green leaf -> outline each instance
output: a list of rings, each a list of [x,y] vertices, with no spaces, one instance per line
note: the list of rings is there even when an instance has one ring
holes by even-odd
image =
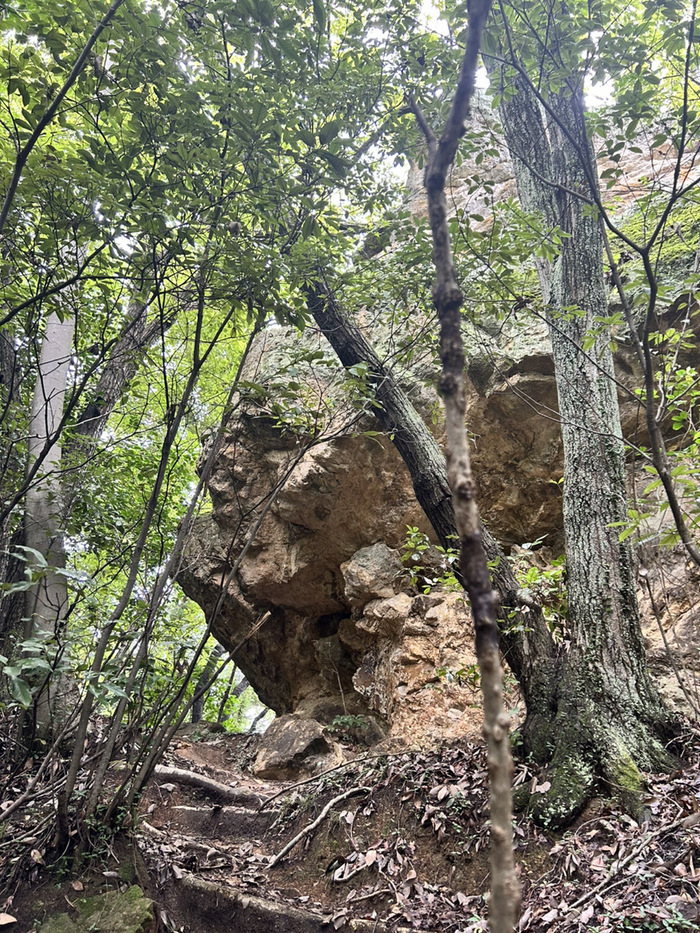
[[[322,145],[326,145],[337,136],[343,125],[343,121],[339,119],[333,119],[328,122],[318,130],[318,136]]]
[[[9,675],[8,679],[8,683],[11,695],[16,702],[25,709],[30,708],[32,701],[32,693],[26,682],[20,678]]]
[[[346,175],[347,165],[342,158],[332,153],[325,150],[318,150],[318,155],[328,163],[336,174],[340,176]]]

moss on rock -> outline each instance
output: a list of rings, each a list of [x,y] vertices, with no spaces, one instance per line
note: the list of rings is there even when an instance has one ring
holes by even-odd
[[[50,918],[40,926],[40,933],[150,933],[154,928],[154,916],[152,903],[137,886],[132,886],[124,892],[111,891],[100,895],[79,900],[75,905],[79,915],[73,919],[66,912]]]

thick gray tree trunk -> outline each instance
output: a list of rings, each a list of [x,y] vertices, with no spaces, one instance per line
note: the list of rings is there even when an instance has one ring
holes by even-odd
[[[599,322],[608,312],[601,231],[598,218],[577,194],[590,197],[592,183],[597,185],[595,162],[586,132],[582,86],[568,84],[544,96],[545,109],[524,77],[510,74],[502,79],[517,88],[514,96],[505,96],[500,111],[522,207],[538,214],[547,230],[564,232],[555,259],[537,265],[551,339],[561,419],[565,462],[563,504],[567,565],[569,651],[562,661],[550,715],[529,735],[530,749],[540,759],[552,758],[550,793],[538,796],[534,812],[544,823],[561,824],[573,818],[591,793],[595,779],[602,776],[633,808],[638,802],[642,781],[640,771],[656,768],[668,760],[659,738],[667,734],[668,720],[647,672],[637,604],[633,555],[628,541],[620,542],[618,526],[627,516],[625,461],[609,333]],[[588,348],[589,337],[598,332],[594,345]]]

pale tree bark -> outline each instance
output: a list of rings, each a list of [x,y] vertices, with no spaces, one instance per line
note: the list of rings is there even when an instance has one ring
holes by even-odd
[[[175,313],[148,320],[146,304],[133,301],[129,307],[124,325],[118,337],[100,349],[99,377],[95,380],[92,370],[83,376],[84,386],[89,386],[89,381],[95,381],[94,388],[84,391],[90,398],[80,412],[72,429],[65,436],[62,429],[65,425],[67,409],[75,407],[83,394],[82,390],[73,392],[70,402],[63,409],[63,423],[60,416],[53,426],[55,436],[61,435],[54,448],[61,451],[60,467],[63,472],[61,491],[66,516],[71,511],[74,493],[79,485],[82,467],[100,452],[96,443],[115,409],[137,373],[147,349],[165,335],[176,319]],[[44,459],[54,449],[51,444],[40,444],[34,431],[35,438],[23,482],[17,482],[17,465],[12,459],[15,447],[10,438],[3,438],[2,450],[4,459],[2,474],[3,505],[9,501],[20,502],[25,490],[31,501],[31,486],[42,473],[55,473],[56,465],[44,465]],[[35,547],[25,538],[25,527],[16,528],[10,536],[13,509],[5,508],[0,531],[0,579],[13,584],[24,577],[25,562],[18,557],[23,545]],[[9,337],[0,333],[0,400],[3,414],[9,413],[4,424],[12,425],[11,408],[17,405],[19,368]],[[3,641],[16,636],[19,620],[24,614],[24,594],[11,592],[0,601],[0,637]]]
[[[18,445],[15,421],[21,402],[19,389],[21,368],[14,339],[10,330],[0,331],[0,500],[4,501],[21,482],[23,464]],[[5,583],[11,583],[23,577],[23,568],[13,554],[16,544],[21,543],[22,528],[13,528],[13,514],[6,514],[0,521],[0,579]],[[0,603],[0,654],[10,650],[10,646],[5,644],[5,634],[16,633],[20,626],[25,601],[23,592],[5,593]]]
[[[24,636],[51,640],[58,634],[67,606],[66,577],[59,572],[65,565],[62,525],[62,492],[60,479],[62,455],[59,433],[69,371],[73,353],[74,320],[68,315],[62,319],[55,311],[49,315],[42,341],[32,402],[29,427],[27,469],[29,473],[38,458],[43,457],[42,469],[29,486],[25,498],[24,538],[28,563],[35,565],[40,576],[35,586],[27,592]],[[47,676],[36,703],[37,729],[45,734],[51,726],[52,678]],[[37,552],[46,564],[44,571],[31,552]]]
[[[609,334],[600,328],[600,319],[608,313],[603,261],[603,243],[599,220],[587,205],[596,168],[585,125],[582,83],[575,77],[546,94],[547,106],[544,110],[522,73],[490,68],[492,77],[509,86],[499,109],[523,208],[538,214],[552,235],[565,234],[557,243],[556,259],[537,262],[541,289],[552,344],[564,448],[563,512],[567,565],[569,651],[561,664],[550,712],[528,736],[530,750],[539,760],[550,760],[550,791],[532,798],[532,812],[543,823],[560,826],[573,818],[584,805],[601,776],[632,811],[640,807],[644,771],[669,763],[661,739],[668,738],[669,721],[647,672],[637,606],[633,555],[628,541],[619,541],[618,524],[627,518],[625,459]],[[598,334],[592,347],[583,351],[591,334]]]

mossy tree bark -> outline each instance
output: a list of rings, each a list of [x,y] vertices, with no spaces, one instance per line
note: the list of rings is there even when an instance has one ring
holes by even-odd
[[[539,760],[550,760],[550,790],[532,800],[532,810],[541,822],[560,826],[574,817],[589,797],[596,779],[601,776],[630,809],[638,807],[643,784],[641,771],[662,767],[669,762],[662,741],[669,736],[670,718],[662,706],[647,672],[636,597],[633,555],[628,541],[620,542],[617,524],[627,518],[625,459],[609,333],[599,322],[608,314],[601,229],[598,218],[588,205],[596,178],[595,162],[586,131],[582,80],[574,78],[538,95],[517,63],[514,70],[504,66],[491,72],[509,90],[502,98],[500,113],[514,168],[520,201],[526,210],[537,213],[556,246],[556,258],[538,261],[539,279],[549,328],[556,376],[565,462],[563,508],[567,563],[569,649],[560,662],[549,714],[525,731],[528,748]]]

